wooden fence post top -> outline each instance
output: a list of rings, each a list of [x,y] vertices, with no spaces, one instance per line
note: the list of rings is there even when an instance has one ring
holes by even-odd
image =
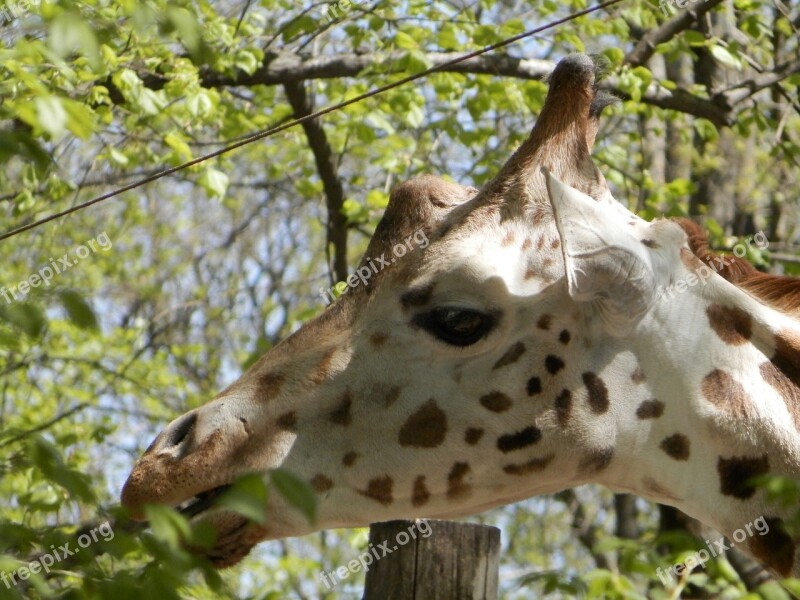
[[[373,524],[370,528],[369,544],[360,561],[370,554],[370,564],[364,567],[367,571],[363,600],[496,600],[498,585],[500,530],[495,527],[471,523],[422,519],[414,521],[399,520]]]

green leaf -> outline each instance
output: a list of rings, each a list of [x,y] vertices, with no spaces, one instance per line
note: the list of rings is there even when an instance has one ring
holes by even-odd
[[[72,290],[59,290],[58,295],[69,319],[77,326],[82,329],[98,330],[98,323],[94,312],[87,302],[76,292]]]
[[[187,107],[192,116],[205,119],[213,115],[215,107],[215,102],[207,90],[199,90],[198,92],[190,96],[187,100]]]
[[[72,52],[79,50],[87,58],[94,69],[99,70],[102,66],[102,57],[99,44],[94,30],[89,25],[80,15],[70,12],[64,12],[52,21],[49,28],[48,43],[54,53],[63,58],[67,58]]]
[[[8,306],[0,307],[0,318],[8,322],[31,338],[35,339],[41,336],[47,323],[46,317],[39,307],[32,303],[28,302],[16,302]],[[0,291],[4,292],[5,288]]]
[[[705,34],[699,31],[688,29],[683,32],[683,39],[691,46],[697,47],[706,45],[707,39]]]
[[[619,65],[623,62],[625,55],[624,51],[620,48],[609,48],[604,50],[602,54],[614,65]]]
[[[225,196],[229,183],[229,177],[224,173],[209,166],[201,176],[198,182],[212,197],[217,197],[221,198]]]
[[[248,50],[241,50],[236,53],[234,65],[239,69],[250,75],[251,75],[259,68],[260,60],[255,55],[254,53]]]
[[[318,27],[318,23],[309,15],[303,15],[294,19],[283,29],[282,36],[284,41],[289,41],[299,34],[315,31]]]
[[[174,131],[166,135],[164,139],[164,142],[177,153],[180,159],[185,162],[192,158],[192,150],[181,134]]]
[[[217,500],[217,505],[233,511],[259,524],[265,521],[265,515],[267,495],[266,486],[261,474],[249,474],[238,478],[224,494]]]
[[[144,506],[144,511],[151,531],[157,538],[168,544],[171,548],[176,549],[181,547],[184,541],[191,537],[191,529],[188,520],[182,515],[168,506],[149,504]]]
[[[419,47],[417,42],[409,35],[401,31],[396,34],[395,39],[395,45],[399,48],[409,50],[414,50]]]
[[[781,580],[781,584],[789,591],[796,596],[800,596],[800,579],[794,578],[788,579]]]
[[[456,27],[451,23],[445,23],[440,30],[438,37],[438,45],[443,50],[457,50],[460,46],[458,39],[458,35]]]
[[[90,484],[91,480],[87,475],[65,464],[59,450],[52,444],[39,435],[33,435],[28,444],[28,450],[32,463],[39,468],[46,477],[66,490],[70,495],[88,502],[95,501],[95,495]]]
[[[60,138],[65,131],[68,119],[67,113],[58,97],[54,96],[48,96],[44,97],[36,98],[35,103],[37,120],[40,127],[54,138]]]
[[[199,64],[208,60],[210,55],[210,49],[204,41],[202,37],[202,29],[194,15],[185,8],[175,7],[168,7],[165,14],[165,18],[162,24],[162,31],[166,33],[175,32],[183,45],[185,46],[195,63]]]
[[[723,47],[718,45],[714,45],[709,48],[710,52],[715,59],[724,65],[739,71],[742,70],[742,64],[740,59]]]
[[[62,100],[62,102],[68,116],[67,127],[72,133],[81,139],[86,140],[95,132],[96,120],[96,116],[93,110],[88,106],[79,102],[69,99]]]
[[[128,164],[129,160],[127,156],[115,148],[111,147],[109,150],[109,157],[112,162],[120,166],[124,166]]]
[[[317,498],[313,489],[305,480],[301,479],[289,471],[282,469],[276,469],[271,472],[271,481],[277,490],[288,502],[301,511],[312,524],[315,522],[317,509]]]
[[[757,591],[759,596],[764,600],[791,600],[791,596],[785,591],[777,581],[770,581],[758,586]]]
[[[353,224],[366,223],[369,217],[369,213],[365,207],[359,202],[348,197],[343,203],[341,210],[341,212],[347,219],[348,224]]]

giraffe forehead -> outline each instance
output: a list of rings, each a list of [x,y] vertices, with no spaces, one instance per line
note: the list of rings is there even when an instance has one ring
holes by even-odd
[[[537,289],[535,282],[551,282],[563,275],[563,262],[559,239],[555,227],[535,227],[519,220],[510,220],[503,223],[497,223],[486,230],[476,231],[466,228],[433,244],[425,260],[415,268],[415,275],[408,287],[401,292],[401,302],[405,305],[423,296],[426,302],[444,299],[451,295],[487,299],[492,299],[491,288],[496,288],[511,296],[528,296]],[[479,289],[476,285],[486,286]]]

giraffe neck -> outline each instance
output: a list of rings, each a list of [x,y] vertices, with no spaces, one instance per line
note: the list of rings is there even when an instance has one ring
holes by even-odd
[[[763,305],[728,282],[716,277],[693,291],[664,298],[641,323],[630,348],[612,340],[610,345],[618,347],[615,371],[632,372],[624,396],[637,404],[625,408],[636,416],[620,419],[615,452],[628,455],[603,474],[603,483],[616,490],[633,492],[676,507],[730,536],[760,517],[775,525],[766,536],[756,535],[744,542],[751,553],[785,576],[793,569],[794,551],[791,541],[778,525],[779,507],[766,503],[763,491],[748,482],[751,477],[768,474],[800,476],[800,327],[795,320]],[[611,352],[608,343],[600,352]]]

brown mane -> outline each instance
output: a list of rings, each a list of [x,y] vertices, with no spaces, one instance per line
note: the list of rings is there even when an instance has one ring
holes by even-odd
[[[688,235],[689,247],[696,256],[725,279],[741,288],[765,303],[785,313],[795,316],[800,316],[800,278],[762,273],[745,260],[734,256],[720,256],[709,249],[707,236],[699,225],[688,219],[677,219],[678,223]]]

